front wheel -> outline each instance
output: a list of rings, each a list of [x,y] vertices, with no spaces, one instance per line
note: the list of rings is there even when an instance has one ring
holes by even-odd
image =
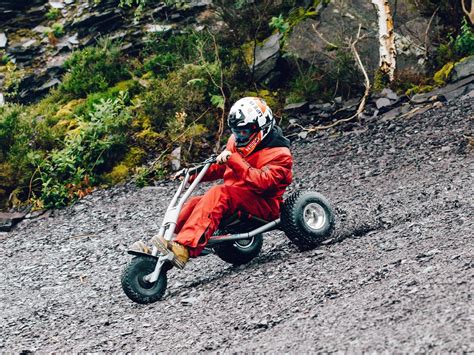
[[[300,192],[298,191],[288,197],[282,206],[281,213],[281,228],[292,242],[301,250],[308,250],[316,247],[323,241],[330,236],[333,230],[335,221],[333,209],[327,199],[321,194],[311,191]]]
[[[154,271],[156,265],[157,259],[153,257],[143,256],[138,256],[133,258],[125,268],[122,274],[121,281],[123,290],[128,297],[133,301],[140,304],[147,304],[155,302],[161,299],[166,290],[167,284],[167,279],[166,270],[162,270],[156,282],[152,283],[145,280],[144,277]]]
[[[214,247],[217,256],[224,261],[232,264],[236,266],[245,264],[249,262],[257,256],[260,252],[262,248],[263,242],[263,234],[258,234],[250,238],[236,241],[225,242]]]

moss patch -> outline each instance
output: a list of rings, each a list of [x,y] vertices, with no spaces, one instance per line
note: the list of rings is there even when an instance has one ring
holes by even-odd
[[[445,85],[451,74],[455,64],[452,62],[447,62],[441,69],[435,73],[433,79],[436,85],[441,86]]]

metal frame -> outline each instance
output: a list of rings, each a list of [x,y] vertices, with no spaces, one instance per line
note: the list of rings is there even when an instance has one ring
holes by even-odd
[[[184,169],[180,174],[184,177],[180,184],[167,209],[158,233],[167,240],[172,240],[179,214],[184,204],[202,179],[212,163],[217,162],[213,156],[202,163],[204,164],[191,168]],[[280,224],[280,219],[276,219],[261,226],[249,232],[244,233],[221,235],[223,236],[212,236],[209,241],[207,246],[211,247],[223,242],[234,241],[250,238],[258,234],[266,232],[278,228]],[[174,254],[171,252],[165,255],[158,255],[158,249],[153,245],[152,256],[157,257],[157,263],[154,271],[143,278],[150,283],[157,281],[164,263],[173,261]],[[185,188],[192,174],[199,173],[189,187]],[[140,255],[138,252],[128,251],[134,255]]]

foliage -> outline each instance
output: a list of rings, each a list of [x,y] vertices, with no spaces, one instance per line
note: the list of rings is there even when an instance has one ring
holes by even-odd
[[[62,93],[71,95],[74,98],[86,97],[90,93],[106,90],[110,86],[121,80],[128,79],[130,76],[126,66],[120,56],[120,49],[109,40],[102,40],[96,47],[88,47],[80,51],[75,52],[65,63],[65,68],[69,71],[64,77],[59,89]]]
[[[141,75],[145,72],[151,72],[155,75],[163,78],[168,74],[188,63],[193,63],[199,60],[199,54],[196,49],[198,45],[206,48],[203,54],[213,53],[209,50],[210,36],[206,33],[186,32],[181,34],[173,35],[170,33],[153,33],[148,36],[144,51],[142,53],[144,60],[143,67],[135,74]]]
[[[52,26],[52,31],[55,37],[58,38],[63,36],[64,34],[64,28],[62,24],[60,23],[54,23]]]
[[[60,15],[60,10],[56,8],[50,8],[46,14],[46,18],[49,20],[56,20]]]
[[[272,17],[272,18],[269,24],[271,28],[277,30],[279,33],[284,34],[290,29],[290,23],[286,20],[284,19],[282,14],[281,14],[277,17]]]
[[[452,62],[447,62],[441,69],[435,73],[433,79],[436,85],[440,86],[444,85],[449,78],[454,67],[454,63]]]
[[[454,41],[454,49],[459,56],[465,56],[474,55],[474,33],[472,30],[465,17],[464,17],[462,21],[461,30],[459,34]]]
[[[16,97],[19,91],[20,85],[22,80],[26,74],[26,70],[18,68],[14,62],[8,61],[8,57],[2,57],[2,62],[4,58],[7,60],[6,64],[0,67],[0,74],[3,74],[4,78],[3,81],[3,85],[5,92],[5,97]]]
[[[126,139],[125,128],[129,125],[131,118],[130,114],[125,105],[126,97],[122,95],[116,99],[103,100],[95,106],[95,111],[89,114],[89,117],[81,117],[76,129],[67,133],[63,149],[55,149],[43,160],[38,162],[39,179],[41,184],[41,199],[46,207],[62,207],[71,201],[88,193],[91,187],[96,181],[99,174],[110,168],[110,162],[123,155],[126,145]]]

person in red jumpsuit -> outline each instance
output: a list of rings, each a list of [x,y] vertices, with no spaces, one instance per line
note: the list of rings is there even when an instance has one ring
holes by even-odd
[[[252,97],[239,99],[231,108],[228,118],[228,124],[232,132],[224,151],[218,155],[216,164],[212,164],[201,181],[212,181],[224,178],[224,183],[214,186],[203,195],[193,197],[187,201],[179,215],[175,231],[177,235],[173,241],[166,241],[162,236],[154,237],[151,241],[163,255],[174,252],[173,264],[182,269],[190,258],[199,256],[222,219],[230,216],[237,211],[243,211],[269,221],[279,218],[280,206],[285,189],[292,182],[292,157],[289,149],[290,143],[283,135],[280,127],[276,126],[272,112],[263,99]]]

